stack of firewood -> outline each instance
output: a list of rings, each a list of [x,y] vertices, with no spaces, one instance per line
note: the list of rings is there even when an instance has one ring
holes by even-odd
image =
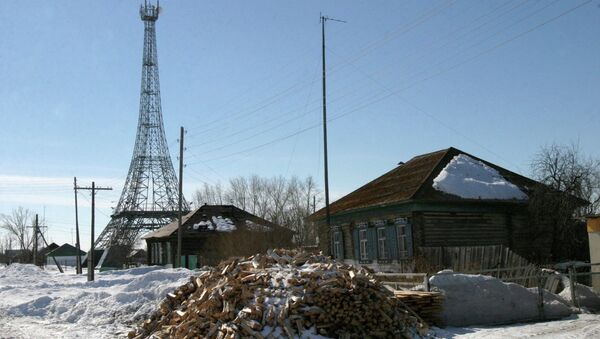
[[[440,316],[442,312],[444,298],[443,293],[437,292],[409,291],[397,290],[393,294],[408,307],[419,315],[426,323],[440,325]]]
[[[427,331],[426,326],[408,311],[394,295],[375,280],[367,270],[337,263],[326,257],[288,250],[273,250],[264,255],[259,254],[243,259],[234,259],[223,262],[214,270],[201,273],[186,284],[169,293],[156,312],[129,333],[129,338],[250,338],[299,337],[316,334],[328,337],[358,338],[371,337],[411,337]]]

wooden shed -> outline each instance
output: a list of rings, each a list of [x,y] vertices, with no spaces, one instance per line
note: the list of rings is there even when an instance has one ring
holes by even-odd
[[[321,209],[308,218],[318,226],[321,249],[338,259],[369,266],[376,269],[395,271],[411,271],[415,269],[415,259],[425,259],[432,250],[453,247],[505,246],[526,258],[532,241],[541,242],[549,257],[551,247],[547,239],[533,239],[528,227],[528,194],[540,183],[454,148],[442,150],[417,156],[336,201],[330,205],[331,229],[325,227],[325,210]]]
[[[265,251],[270,248],[283,248],[293,246],[292,239],[294,233],[290,230],[263,219],[232,205],[204,205],[182,217],[183,234],[182,249],[182,266],[192,269],[208,265],[216,265],[220,261],[232,256],[244,256]],[[178,223],[176,219],[175,221],[155,231],[141,237],[147,241],[148,265],[173,265],[176,257],[178,232]]]

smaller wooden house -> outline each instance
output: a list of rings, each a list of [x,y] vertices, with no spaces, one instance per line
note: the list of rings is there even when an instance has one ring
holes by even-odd
[[[270,248],[291,247],[293,234],[291,230],[284,228],[232,205],[204,205],[182,217],[182,255],[181,260],[182,266],[192,269],[208,265],[216,265],[220,261],[232,256],[244,256],[259,252],[263,252]],[[167,225],[142,237],[147,243],[147,259],[149,265],[173,265],[176,257],[178,233],[178,221],[176,220]]]

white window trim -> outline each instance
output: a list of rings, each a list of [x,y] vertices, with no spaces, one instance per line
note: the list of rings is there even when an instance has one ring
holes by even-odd
[[[367,229],[359,229],[358,233],[359,235],[359,242],[360,248],[359,246],[360,256],[360,260],[367,260],[369,259],[368,254],[368,240]],[[363,237],[364,234],[364,239]]]
[[[398,250],[399,258],[404,259],[409,258],[408,244],[409,246],[408,241],[406,233],[407,224],[403,223],[397,225],[398,241]]]
[[[334,258],[339,259],[341,258],[341,242],[342,232],[340,231],[334,231],[333,235],[334,237]]]
[[[388,249],[386,245],[386,239],[387,241],[386,234],[386,230],[384,227],[380,227],[378,228],[377,229],[378,249],[378,258],[380,259],[387,260],[389,256],[388,255]],[[380,232],[383,232],[383,236],[380,236]]]

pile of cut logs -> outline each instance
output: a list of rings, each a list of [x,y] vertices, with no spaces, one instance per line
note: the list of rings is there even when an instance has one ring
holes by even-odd
[[[270,250],[266,254],[225,261],[212,271],[205,271],[168,295],[157,310],[128,334],[129,338],[250,338],[305,337],[315,333],[326,337],[343,338],[379,337],[384,338],[413,337],[427,332],[426,325],[422,323],[389,291],[378,282],[364,269],[337,263],[327,257],[288,250]]]
[[[433,324],[440,325],[440,316],[442,312],[444,297],[443,293],[437,292],[409,291],[399,290],[394,291],[394,295],[408,307],[419,315],[423,320],[429,324]]]

